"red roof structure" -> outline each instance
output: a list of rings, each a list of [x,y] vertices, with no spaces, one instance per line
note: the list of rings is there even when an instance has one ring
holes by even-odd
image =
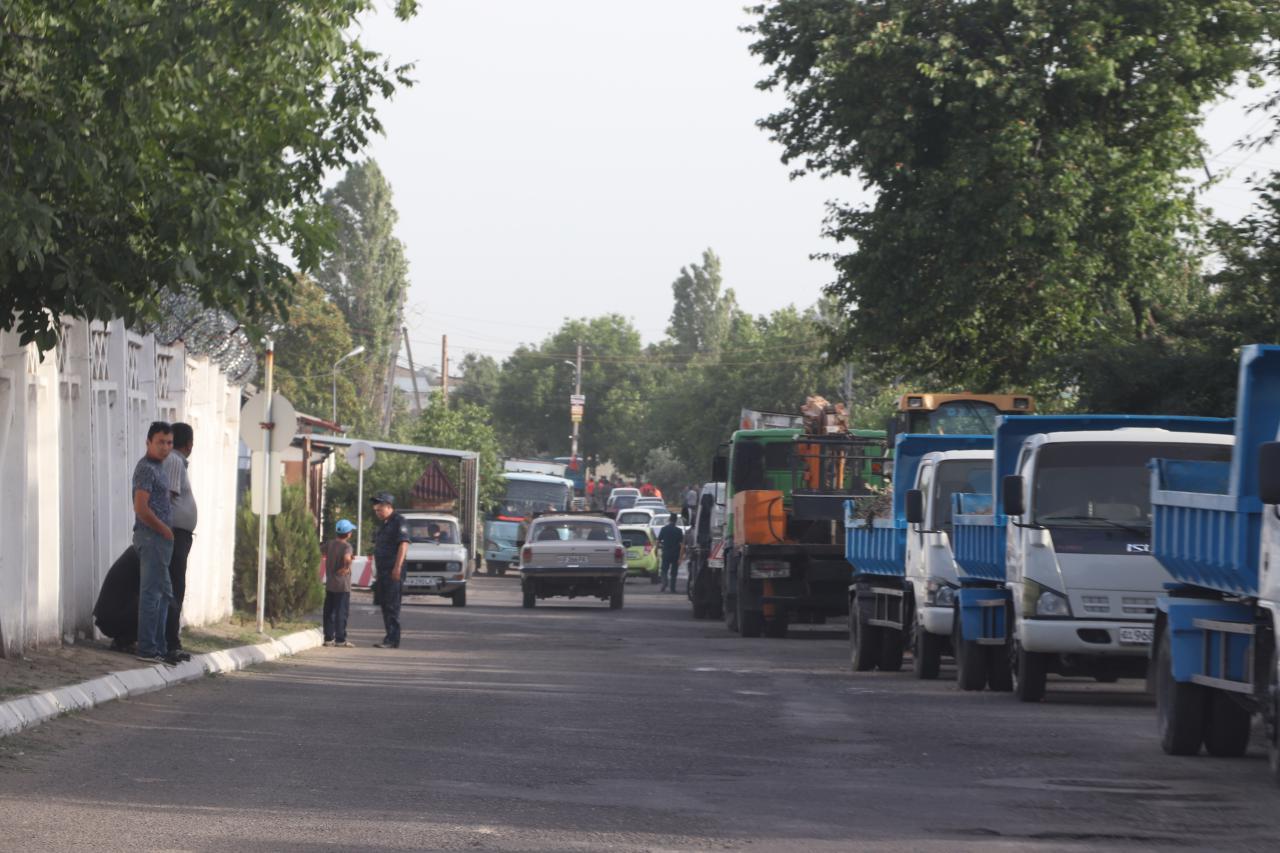
[[[459,494],[457,489],[443,469],[438,460],[433,459],[413,488],[411,493],[415,499],[429,505],[436,505],[445,504],[457,500]]]

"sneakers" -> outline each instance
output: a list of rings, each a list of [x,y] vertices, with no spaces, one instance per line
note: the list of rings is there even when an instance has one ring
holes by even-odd
[[[164,663],[164,658],[157,654],[149,655],[139,654],[134,658],[138,661],[151,664],[159,664]]]
[[[322,644],[323,647],[331,647],[335,646],[335,642],[332,640],[325,640]]]
[[[337,647],[348,648],[354,648],[356,645],[348,641],[342,641],[344,642],[333,644]]]
[[[160,658],[161,662],[170,667],[176,666],[183,662],[190,659],[190,656],[180,652],[169,652]]]
[[[399,643],[394,644],[387,642],[377,643],[373,644],[373,648],[384,649],[396,649],[399,647]]]

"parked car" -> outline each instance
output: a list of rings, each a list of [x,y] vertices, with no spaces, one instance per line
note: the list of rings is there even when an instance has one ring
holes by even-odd
[[[644,507],[650,507],[663,510],[668,509],[665,503],[661,498],[653,497],[647,497],[641,496],[636,502],[634,506],[637,508]]]
[[[518,549],[516,544],[519,538],[522,523],[518,521],[502,520],[492,520],[485,523],[485,566],[488,574],[505,575],[508,567],[517,565],[518,560]]]
[[[611,609],[622,609],[627,568],[626,554],[616,523],[606,516],[554,514],[535,518],[530,526],[527,540],[521,543],[520,568],[524,608],[533,608],[539,598],[562,597],[594,597],[608,601]]]
[[[453,606],[466,606],[467,578],[469,562],[466,548],[460,541],[458,520],[452,515],[406,510],[403,515],[408,525],[410,540],[403,567],[402,584],[403,595],[431,595],[451,598]]]
[[[628,576],[648,576],[651,583],[656,583],[659,578],[660,565],[656,537],[648,525],[619,525],[621,541],[626,552]]]

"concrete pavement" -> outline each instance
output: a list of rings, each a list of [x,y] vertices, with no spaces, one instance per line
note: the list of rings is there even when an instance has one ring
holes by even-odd
[[[1161,754],[1154,734],[1154,709],[1135,681],[1112,685],[1054,682],[1047,703],[1022,706],[1006,695],[960,693],[948,682],[918,682],[904,674],[850,674],[843,639],[741,640],[716,623],[692,621],[684,596],[663,595],[646,583],[629,583],[626,608],[615,613],[599,602],[542,602],[532,611],[521,610],[515,578],[477,578],[465,609],[437,599],[413,599],[405,608],[404,646],[396,652],[371,649],[382,630],[366,599],[353,603],[353,649],[318,649],[284,661],[97,708],[0,741],[0,849],[193,850],[668,850],[672,849],[817,850],[1275,849],[1280,840],[1280,812],[1260,749],[1241,760],[1171,758]]]

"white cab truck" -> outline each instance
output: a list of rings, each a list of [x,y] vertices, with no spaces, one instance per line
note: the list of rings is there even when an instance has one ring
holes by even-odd
[[[1153,552],[1175,581],[1159,599],[1152,668],[1162,749],[1171,754],[1194,755],[1203,747],[1213,756],[1240,757],[1248,747],[1253,713],[1262,715],[1273,779],[1280,780],[1280,673],[1277,669],[1276,640],[1280,602],[1280,442],[1280,346],[1253,345],[1242,349],[1235,424],[1236,442],[1229,461],[1195,462],[1160,457],[1152,465]]]
[[[697,619],[722,619],[721,573],[724,563],[723,559],[726,482],[710,482],[702,485],[697,506],[685,539],[684,560],[687,577],[687,594],[692,606],[693,617]]]
[[[1071,416],[1010,416],[997,420],[992,473],[993,499],[990,513],[962,512],[954,516],[956,560],[970,577],[983,579],[983,583],[963,583],[958,597],[955,645],[958,683],[965,689],[1014,690],[1020,701],[1041,701],[1049,674],[1091,677],[1102,682],[1145,675],[1158,597],[1171,578],[1150,553],[1151,510],[1148,465],[1153,458],[1222,462],[1231,456],[1231,419],[1114,415]]]
[[[860,517],[857,500],[846,504],[846,557],[854,569],[849,595],[851,667],[856,671],[875,669],[894,672],[901,667],[904,648],[912,648],[914,674],[920,678],[937,678],[943,655],[949,651],[955,594],[959,584],[950,541],[952,495],[958,492],[976,492],[985,489],[990,480],[992,438],[988,435],[897,435],[893,455],[892,517],[876,518]]]

